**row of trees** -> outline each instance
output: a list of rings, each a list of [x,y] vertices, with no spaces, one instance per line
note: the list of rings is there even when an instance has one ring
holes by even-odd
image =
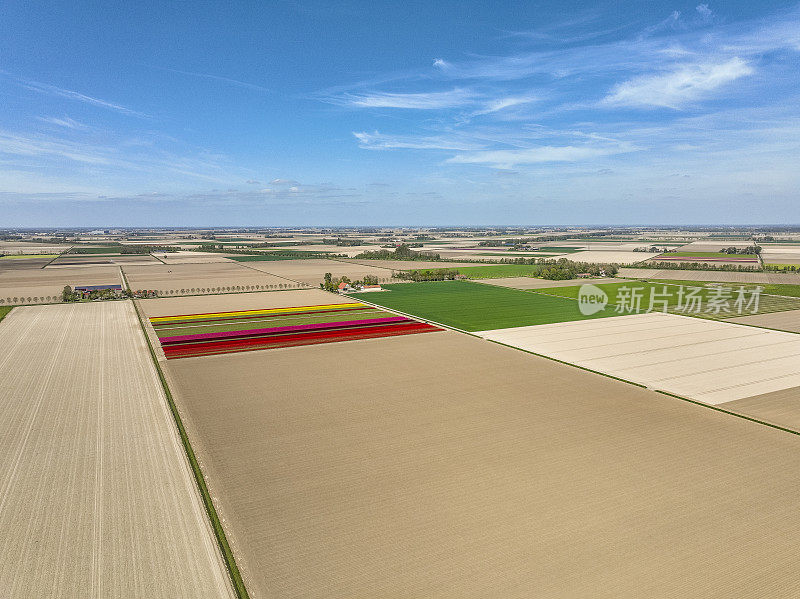
[[[757,255],[761,253],[761,247],[756,245],[739,248],[732,246],[724,248],[719,252],[726,254],[736,254],[753,255]]]
[[[760,267],[752,265],[730,264],[714,264],[706,262],[651,262],[647,261],[638,263],[634,266],[637,268],[673,270],[709,270],[732,271],[759,271]]]
[[[337,292],[341,283],[344,283],[353,287],[360,287],[366,285],[377,285],[379,281],[378,277],[374,275],[364,275],[361,280],[352,281],[349,277],[345,276],[334,278],[330,272],[324,274],[323,282],[320,283],[320,288],[326,291],[333,292]]]
[[[438,261],[442,258],[436,253],[413,251],[409,244],[403,243],[398,246],[393,250],[384,249],[372,251],[367,251],[357,255],[355,258],[364,259],[397,260],[417,260]]]

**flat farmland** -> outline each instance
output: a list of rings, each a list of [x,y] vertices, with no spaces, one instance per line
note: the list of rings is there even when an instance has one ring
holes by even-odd
[[[131,290],[144,289],[156,290],[163,295],[171,294],[180,295],[246,291],[269,288],[300,287],[297,283],[242,266],[231,261],[224,263],[180,264],[161,264],[149,266],[122,266]]]
[[[158,260],[148,254],[141,255],[137,254],[110,254],[63,254],[54,259],[47,267],[50,268],[60,266],[81,266],[103,264],[159,264]]]
[[[246,351],[282,348],[440,331],[437,327],[356,302],[335,303],[306,304],[281,308],[265,308],[253,310],[190,314],[150,318],[150,323],[167,359],[181,358]]]
[[[603,284],[611,282],[618,282],[619,279],[600,278],[594,279],[588,279],[550,280],[527,277],[502,277],[504,278],[477,279],[476,282],[510,288],[525,290],[579,286],[585,284]]]
[[[705,318],[723,319],[800,309],[800,298],[776,296],[760,293],[756,304],[752,290],[741,286],[741,293],[736,287],[720,286],[707,286],[685,282],[679,285],[638,281],[611,282],[595,284],[598,288],[607,294],[609,303],[617,306],[621,313],[633,313],[650,309],[657,310]],[[580,286],[564,286],[560,287],[534,289],[534,292],[571,298],[577,301],[580,291]],[[688,297],[694,295],[698,301],[696,307]]]
[[[563,257],[575,262],[581,262],[596,263],[600,264],[605,263],[632,264],[643,261],[659,254],[655,253],[626,251],[616,251],[590,250],[572,253]]]
[[[252,597],[598,597],[602,598],[681,597],[788,597],[800,594],[800,559],[795,546],[800,524],[796,503],[800,487],[800,437],[448,330],[442,333],[171,361],[166,367],[171,384]]]
[[[284,308],[294,306],[333,303],[357,302],[358,301],[343,295],[336,295],[317,289],[305,289],[301,290],[288,290],[276,292],[258,292],[243,294],[229,294],[149,299],[137,300],[141,309],[147,317],[159,317],[208,312],[222,312],[271,308]]]
[[[392,270],[369,265],[324,259],[304,259],[300,260],[285,260],[254,262],[248,262],[248,267],[304,283],[317,288],[322,281],[326,272],[330,272],[334,278],[346,276],[353,280],[359,279],[366,275],[372,275],[378,277],[381,282],[391,280]]]
[[[6,375],[0,388],[0,526],[5,538],[0,547],[0,587],[4,598],[93,597],[101,598],[156,597],[163,598],[234,597],[204,508],[131,302],[98,303],[16,308],[0,325],[0,343],[4,348],[0,366]]]
[[[800,386],[798,386],[720,404],[720,407],[726,409],[797,431],[800,431]]]
[[[727,271],[699,270],[631,268],[620,268],[618,275],[625,278],[665,279],[688,280],[733,283],[760,283],[783,284],[800,284],[800,273],[743,272]]]
[[[748,325],[793,332],[800,333],[800,309],[773,313],[739,317],[731,319],[730,322]]]
[[[36,268],[5,270],[0,270],[0,298],[9,304],[20,303],[35,303],[49,301],[60,301],[61,296],[64,286],[112,284],[122,284],[119,266],[92,266],[56,269]]]
[[[420,269],[449,268],[468,267],[475,266],[475,263],[463,262],[422,261],[386,260],[348,259],[342,259],[338,261],[349,263],[358,264],[391,270],[413,270]]]
[[[473,331],[575,320],[613,316],[613,309],[607,309],[590,316],[582,315],[575,300],[532,293],[513,289],[463,281],[428,282],[385,285],[386,291],[378,293],[349,294],[350,296],[428,320],[468,331]]]
[[[572,322],[480,332],[482,337],[650,387],[714,405],[720,403],[793,387],[800,385],[800,373],[797,368],[800,358],[800,336],[795,334],[658,312],[590,321]]]
[[[223,254],[211,252],[179,251],[177,252],[156,252],[152,255],[158,260],[167,264],[195,264],[218,263],[225,263],[231,261]]]

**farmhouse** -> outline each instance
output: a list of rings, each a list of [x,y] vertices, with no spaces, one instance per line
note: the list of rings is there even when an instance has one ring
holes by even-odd
[[[81,295],[84,298],[89,298],[92,292],[101,292],[106,291],[111,292],[117,295],[121,295],[123,290],[121,284],[108,284],[104,285],[94,285],[74,286],[74,293]]]

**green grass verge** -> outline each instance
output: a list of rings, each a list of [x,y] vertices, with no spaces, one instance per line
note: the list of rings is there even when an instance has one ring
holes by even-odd
[[[765,263],[764,266],[783,271],[783,270],[790,271],[800,271],[800,263],[788,264]]]
[[[611,308],[590,316],[581,314],[575,301],[565,298],[529,293],[525,291],[464,281],[441,281],[382,285],[388,291],[380,293],[349,294],[353,297],[466,331],[477,331],[607,317],[617,315]]]
[[[1,306],[0,309],[0,321],[2,321],[5,317],[11,310],[14,306]]]
[[[215,508],[203,475],[189,440],[181,418],[149,337],[138,305],[134,300],[134,307],[151,356],[163,388],[170,408],[197,484],[207,513],[211,522],[230,577],[235,591],[239,599],[250,599],[248,594],[220,520]]]

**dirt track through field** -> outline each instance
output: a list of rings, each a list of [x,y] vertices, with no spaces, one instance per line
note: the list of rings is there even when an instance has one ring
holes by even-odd
[[[4,372],[0,396],[0,528],[0,594],[5,598],[163,598],[234,597],[229,580],[131,302],[117,302],[17,308],[0,324],[0,371]]]

